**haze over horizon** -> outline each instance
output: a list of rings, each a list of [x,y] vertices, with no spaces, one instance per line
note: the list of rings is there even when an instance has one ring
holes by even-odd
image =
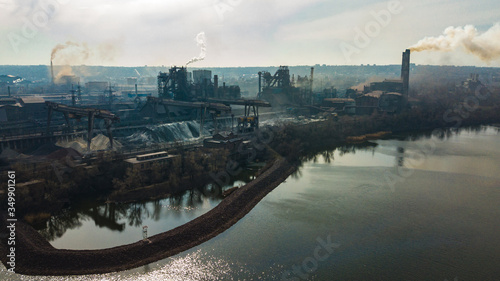
[[[54,65],[158,66],[183,65],[190,61],[190,67],[238,67],[293,65],[358,65],[363,64],[392,65],[401,63],[401,52],[419,43],[429,49],[412,53],[412,63],[427,65],[446,65],[500,67],[498,42],[500,2],[491,0],[432,1],[426,0],[415,3],[407,0],[395,1],[334,1],[319,0],[305,1],[221,0],[205,1],[197,0],[175,1],[103,1],[32,0],[21,3],[11,0],[0,0],[1,19],[0,65],[48,65],[55,47],[62,46],[54,58]],[[446,41],[444,34],[460,34],[461,41]],[[436,45],[442,50],[436,52]],[[479,55],[472,54],[479,49]]]

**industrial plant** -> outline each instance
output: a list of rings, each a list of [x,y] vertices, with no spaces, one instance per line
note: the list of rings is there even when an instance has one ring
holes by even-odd
[[[345,87],[342,91],[331,85],[325,76],[315,79],[315,67],[321,70],[320,64],[310,68],[309,75],[291,75],[289,66],[280,66],[272,75],[272,70],[259,71],[253,74],[254,93],[245,90],[245,97],[239,85],[226,83],[223,74],[213,74],[213,70],[173,66],[165,71],[159,71],[156,76],[144,75],[134,68],[135,77],[121,77],[115,82],[83,79],[75,74],[65,75],[72,66],[55,66],[50,60],[50,81],[31,82],[21,77],[10,75],[1,76],[1,90],[5,95],[0,98],[0,150],[22,152],[47,143],[71,145],[74,141],[86,142],[78,152],[89,158],[97,152],[91,149],[92,139],[98,136],[105,137],[110,141],[96,150],[111,150],[143,148],[145,153],[155,153],[159,149],[151,147],[151,142],[132,141],[140,135],[149,132],[151,127],[166,124],[181,126],[189,122],[180,134],[171,131],[155,137],[155,144],[199,139],[200,144],[209,143],[213,145],[214,141],[202,140],[223,132],[241,140],[257,129],[262,121],[277,116],[312,116],[324,118],[337,118],[344,115],[396,114],[419,104],[419,99],[410,97],[410,49],[403,51],[400,79],[391,78],[371,82],[359,87]],[[479,77],[476,73],[466,85],[480,84]]]
[[[224,202],[193,222],[160,234],[150,241],[146,233],[142,241],[106,250],[107,262],[101,267],[97,265],[95,257],[103,254],[102,250],[78,251],[47,250],[41,246],[24,243],[20,252],[37,254],[23,256],[22,270],[31,274],[43,274],[47,267],[61,274],[102,273],[124,268],[119,262],[122,255],[134,254],[126,268],[131,268],[167,257],[186,249],[186,245],[198,245],[227,229],[252,209],[259,200],[297,170],[303,160],[333,145],[344,144],[341,153],[347,153],[358,145],[363,149],[377,146],[372,141],[390,136],[393,130],[407,132],[418,128],[426,130],[447,125],[433,117],[435,111],[443,115],[442,96],[416,91],[409,85],[416,85],[425,90],[427,85],[422,85],[422,72],[431,73],[433,69],[410,64],[410,51],[403,51],[401,65],[387,66],[290,66],[226,69],[222,68],[202,69],[184,66],[146,68],[114,68],[54,65],[52,61],[45,70],[49,78],[29,77],[7,74],[0,77],[0,171],[17,170],[18,178],[16,205],[22,207],[24,220],[39,228],[21,239],[53,239],[74,226],[70,223],[53,224],[52,213],[72,216],[70,209],[84,198],[105,202],[104,212],[95,208],[83,211],[100,227],[104,226],[114,231],[124,231],[124,225],[118,223],[116,205],[167,197],[173,203],[188,194],[190,205],[203,196]],[[477,106],[484,110],[464,121],[475,124],[490,116],[494,121],[496,109],[488,106],[487,98],[492,96],[490,90],[483,86],[480,74],[466,69],[447,71],[459,84],[438,85],[447,93],[477,96]],[[398,146],[396,166],[403,166],[405,149]],[[81,255],[86,255],[85,263],[65,262]],[[327,151],[322,155],[327,163],[335,156]],[[33,269],[29,266],[34,260],[46,263]],[[136,214],[136,226],[142,223],[142,214]],[[0,200],[7,200],[5,190],[0,190]],[[136,257],[146,253],[151,256],[151,260]],[[445,122],[463,120],[448,117]],[[466,110],[470,104],[461,103],[462,108]],[[499,82],[496,76],[489,83]],[[201,233],[200,237],[186,234]],[[172,244],[170,235],[177,237]],[[451,114],[465,114],[456,110]],[[80,221],[70,216],[69,221]]]

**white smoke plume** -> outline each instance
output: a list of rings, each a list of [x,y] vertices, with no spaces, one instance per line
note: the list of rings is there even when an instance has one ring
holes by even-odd
[[[205,34],[206,33],[202,32],[198,34],[195,39],[197,43],[198,46],[201,47],[201,51],[199,56],[193,58],[186,63],[186,66],[192,63],[199,61],[204,60],[206,56],[206,39]]]
[[[461,48],[470,53],[478,57],[485,62],[490,62],[500,58],[500,23],[497,23],[484,33],[480,33],[473,25],[467,25],[463,27],[448,27],[440,37],[427,37],[421,40],[410,48],[411,52],[432,51],[438,51],[449,52]]]

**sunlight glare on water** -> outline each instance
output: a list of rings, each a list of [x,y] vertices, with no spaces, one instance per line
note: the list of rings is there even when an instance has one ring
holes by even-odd
[[[182,257],[178,257],[170,258],[168,263],[156,269],[151,269],[151,267],[159,266],[153,264],[141,267],[134,270],[126,271],[119,273],[112,273],[99,275],[77,276],[63,276],[59,277],[51,276],[32,276],[14,275],[7,273],[5,266],[1,265],[0,275],[9,278],[4,280],[21,281],[114,281],[162,281],[166,280],[171,281],[175,281],[226,280],[234,280],[231,273],[236,269],[234,265],[230,265],[227,261],[210,256],[200,250]],[[245,270],[242,268],[237,271]]]
[[[4,266],[0,266],[0,280],[44,281],[187,280],[373,280],[374,275],[377,280],[453,280],[455,275],[460,280],[497,280],[500,245],[498,238],[500,227],[497,222],[500,215],[498,204],[500,197],[500,149],[498,145],[500,131],[492,127],[481,127],[474,129],[465,129],[443,138],[420,134],[410,139],[399,139],[378,140],[369,145],[361,145],[340,147],[314,155],[304,162],[298,171],[265,197],[253,210],[231,227],[216,237],[178,255],[136,269],[100,275],[51,277],[8,275]],[[340,246],[331,252],[327,259],[311,264],[316,248],[328,239]],[[422,144],[434,143],[432,151],[425,154],[421,161],[412,161],[412,155],[422,152]],[[294,272],[308,263],[314,267],[312,271]],[[401,177],[389,186],[387,174]],[[402,175],[398,173],[401,166],[410,169],[411,173]],[[191,205],[175,205],[184,208]]]

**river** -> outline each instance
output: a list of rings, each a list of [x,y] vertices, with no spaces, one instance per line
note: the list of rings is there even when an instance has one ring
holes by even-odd
[[[301,168],[261,201],[250,213],[225,232],[203,244],[177,255],[137,269],[111,274],[64,277],[37,277],[9,275],[2,264],[0,275],[1,280],[255,280],[496,280],[500,278],[500,238],[499,209],[500,194],[500,133],[497,127],[481,127],[440,134],[416,134],[374,141],[367,144],[342,147],[310,155],[304,159]],[[153,230],[161,227],[174,227],[212,208],[218,202],[205,199],[198,204],[179,204],[184,211],[180,213],[179,208],[170,210],[168,206],[179,206],[168,201],[157,201],[161,216],[149,216],[136,227],[128,226],[130,218],[125,211],[118,224],[134,230],[117,241],[141,239],[140,226],[150,224]],[[58,247],[80,248],[77,244],[89,244],[79,239],[70,239],[65,242],[60,238]],[[93,231],[83,223],[82,227],[69,230],[82,237]],[[89,247],[113,246],[116,241],[97,243]],[[154,202],[144,205],[154,214]]]

